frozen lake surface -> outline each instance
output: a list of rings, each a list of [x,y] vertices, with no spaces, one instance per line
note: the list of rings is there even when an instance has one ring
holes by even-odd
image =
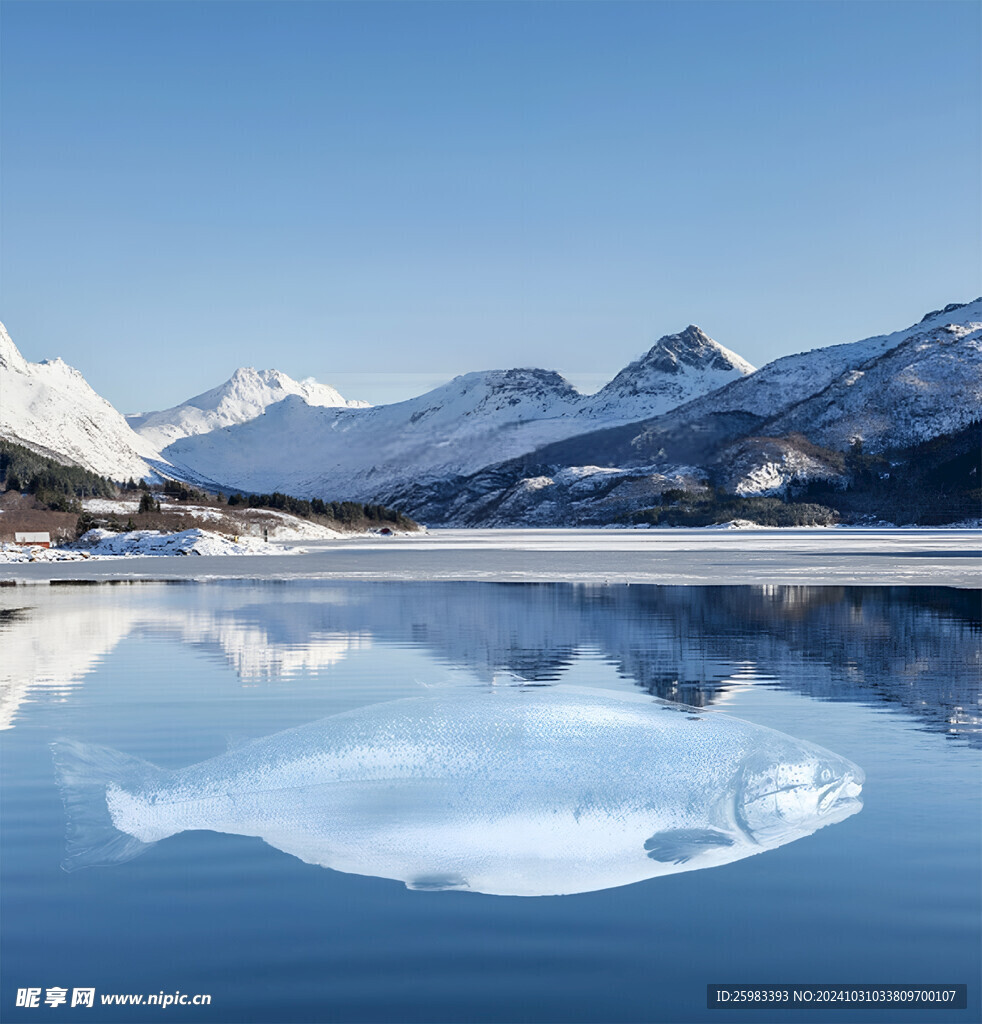
[[[588,584],[230,579],[190,585],[50,586],[0,588],[0,725],[3,731],[2,1020],[153,1022],[169,1015],[193,1022],[718,1022],[706,1005],[707,984],[742,982],[968,984],[968,1010],[864,1011],[863,1019],[966,1022],[979,1020],[982,833],[979,592],[951,587],[655,586]],[[99,1008],[16,1008],[15,990],[29,986],[94,987]],[[81,819],[72,792],[71,749],[114,765]],[[102,994],[210,994],[208,1007],[107,1007]],[[859,1020],[847,1010],[809,1008],[796,1014],[769,1010],[767,1020]],[[760,1011],[726,1010],[727,1020],[760,1022]],[[98,847],[92,829],[115,827],[115,843]],[[664,699],[698,710],[668,712]]]
[[[830,529],[514,530],[433,530],[422,536],[382,537],[304,543],[305,553],[285,555],[271,542],[269,556],[165,556],[57,564],[0,564],[0,580],[36,581],[59,580],[267,578],[286,579],[438,580],[506,582],[599,582],[680,584],[906,584],[976,587],[982,578],[982,533],[966,529]]]

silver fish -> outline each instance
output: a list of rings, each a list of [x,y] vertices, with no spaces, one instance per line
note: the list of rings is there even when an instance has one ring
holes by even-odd
[[[109,749],[65,741],[52,744],[71,825],[65,869],[126,861],[165,837],[195,828],[255,837],[306,862],[350,873],[402,880],[410,889],[461,889],[497,895],[558,895],[599,890],[668,874],[722,865],[793,841],[861,810],[862,769],[824,748],[731,717],[637,695],[562,686],[528,692],[517,689],[415,698],[360,708],[256,740],[184,770],[169,771]]]

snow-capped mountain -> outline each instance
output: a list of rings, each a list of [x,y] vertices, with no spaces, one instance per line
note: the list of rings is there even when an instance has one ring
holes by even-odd
[[[927,363],[937,359],[948,364],[950,372],[941,374],[950,385],[961,379],[963,370],[973,377],[971,349],[977,351],[977,340],[972,338],[982,327],[982,302],[982,298],[964,304],[950,304],[943,309],[929,313],[917,324],[899,331],[851,343],[821,348],[780,358],[766,365],[745,380],[736,381],[721,391],[679,410],[679,416],[691,421],[708,413],[744,413],[768,419],[786,415],[793,408],[828,393],[833,406],[832,392],[855,385],[887,353],[894,354],[882,365],[901,375],[905,353],[919,361],[924,372],[932,376],[934,372],[926,369]],[[948,356],[953,341],[964,342],[957,352],[970,360],[959,369]],[[868,399],[875,400],[877,390],[886,380],[878,373],[875,383],[870,379]],[[911,396],[916,388],[913,376],[906,375],[912,385]],[[952,404],[957,404],[958,398],[952,395]]]
[[[584,403],[582,412],[591,418],[625,422],[625,417],[635,420],[644,419],[669,410],[756,371],[752,365],[711,338],[695,325],[691,325],[680,333],[663,337],[640,359],[630,364],[617,374],[614,379]]]
[[[615,433],[584,434],[534,454],[544,464],[644,465],[648,463],[703,464],[727,444],[744,437],[801,433],[814,443],[844,448],[860,437],[872,451],[905,445],[964,425],[979,415],[980,360],[979,333],[982,328],[982,298],[930,313],[917,324],[894,333],[783,357],[748,375],[665,413]]]
[[[146,459],[160,459],[153,445],[133,432],[119,412],[88,385],[81,373],[59,359],[30,363],[21,355],[4,327],[0,323],[0,436],[58,459],[79,465],[99,474],[119,480],[148,476],[153,472]]]
[[[199,434],[251,420],[261,415],[267,408],[291,395],[299,396],[310,406],[349,408],[366,408],[368,403],[344,398],[332,387],[310,378],[298,381],[275,369],[261,370],[247,367],[237,369],[230,379],[221,385],[194,397],[179,405],[163,411],[128,415],[126,419],[130,426],[158,450],[183,437]]]
[[[785,357],[670,411],[643,421],[598,429],[562,439],[513,459],[432,486],[423,479],[382,491],[377,499],[401,508],[425,522],[505,525],[523,522],[551,525],[606,521],[652,503],[677,477],[712,482],[743,495],[781,492],[791,479],[835,479],[841,472],[841,453],[859,438],[868,452],[883,452],[959,430],[980,416],[982,409],[982,299],[931,312],[917,324],[891,334]]]
[[[312,407],[294,395],[268,408],[264,416],[240,425],[186,438],[168,446],[164,457],[190,472],[226,483],[229,487],[358,500],[372,495],[391,480],[472,472],[491,461],[506,458],[579,429],[568,424],[582,397],[558,373],[542,370],[511,370],[468,373],[422,396],[397,404],[358,409]]]
[[[650,422],[630,443],[630,454],[638,461],[693,461],[693,437],[701,447],[699,464],[734,462],[732,443],[741,439],[803,437],[810,444],[842,452],[858,439],[870,453],[905,447],[958,430],[979,417],[982,406],[982,298],[928,313],[919,323],[891,334],[778,359],[752,375]],[[746,462],[747,448],[744,444],[742,493],[774,493],[794,478],[821,474],[817,466],[802,467],[802,450],[793,458],[771,459],[768,445],[760,443],[755,464]]]
[[[525,454],[537,447],[587,430],[623,424],[654,415],[754,370],[751,366],[692,326],[680,334],[663,338],[640,360],[630,365],[599,393],[584,397],[556,372],[540,369],[495,370],[465,374],[422,396],[396,404],[365,409],[317,408],[293,397],[267,407],[264,416],[232,427],[180,439],[165,448],[164,456],[189,474],[220,481],[229,487],[258,491],[280,490],[299,495],[368,500],[400,484],[474,473],[486,465]]]
[[[239,370],[224,384],[169,410],[131,417],[129,424],[72,369],[59,360],[29,364],[0,327],[0,435],[120,480],[156,471],[216,488],[383,502],[429,522],[490,523],[608,521],[669,491],[712,482],[742,494],[779,493],[791,478],[829,479],[841,471],[843,451],[860,438],[868,453],[887,452],[957,431],[979,417],[982,406],[982,299],[934,311],[903,331],[777,359],[758,371],[693,326],[661,340],[594,395],[582,395],[557,373],[542,369],[493,370],[465,374],[415,399],[375,408],[347,401],[332,388],[312,380],[298,382],[277,371]]]
[[[842,453],[822,448],[812,444],[801,435],[792,433],[788,436],[743,438],[723,449],[708,467],[715,483],[727,493],[742,496],[771,496],[781,494],[792,480],[802,483],[812,480],[833,481],[840,486],[846,486],[845,463]]]

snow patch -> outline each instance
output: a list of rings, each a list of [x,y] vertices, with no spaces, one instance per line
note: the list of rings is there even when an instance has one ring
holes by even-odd
[[[26,546],[5,542],[0,544],[0,564],[38,562],[82,561],[89,557],[88,552],[75,551],[67,548],[45,548],[38,546]]]
[[[253,555],[269,553],[268,546],[260,539],[249,537],[231,538],[200,529],[191,529],[174,533],[163,533],[153,530],[136,531],[117,533],[102,529],[92,529],[77,540],[74,546],[77,550],[89,552],[92,557],[107,556],[189,555]],[[277,553],[292,553],[291,549],[278,548]]]
[[[553,478],[546,476],[539,476],[522,480],[520,486],[524,491],[531,492],[535,492],[554,485],[555,481]]]
[[[99,498],[88,498],[82,500],[82,506],[85,511],[100,514],[130,514],[138,512],[139,506],[139,501],[133,500],[119,500]]]

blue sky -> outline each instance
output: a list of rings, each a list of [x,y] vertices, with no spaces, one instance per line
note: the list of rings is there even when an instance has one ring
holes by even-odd
[[[2,228],[0,314],[26,357],[61,355],[122,411],[165,407],[221,382],[239,365],[269,366],[332,383],[346,395],[378,401],[407,397],[468,369],[535,365],[558,369],[580,385],[598,385],[664,335],[693,322],[758,366],[782,354],[901,328],[948,301],[966,301],[980,292],[980,6],[972,2],[558,3],[87,2],[2,4]]]

